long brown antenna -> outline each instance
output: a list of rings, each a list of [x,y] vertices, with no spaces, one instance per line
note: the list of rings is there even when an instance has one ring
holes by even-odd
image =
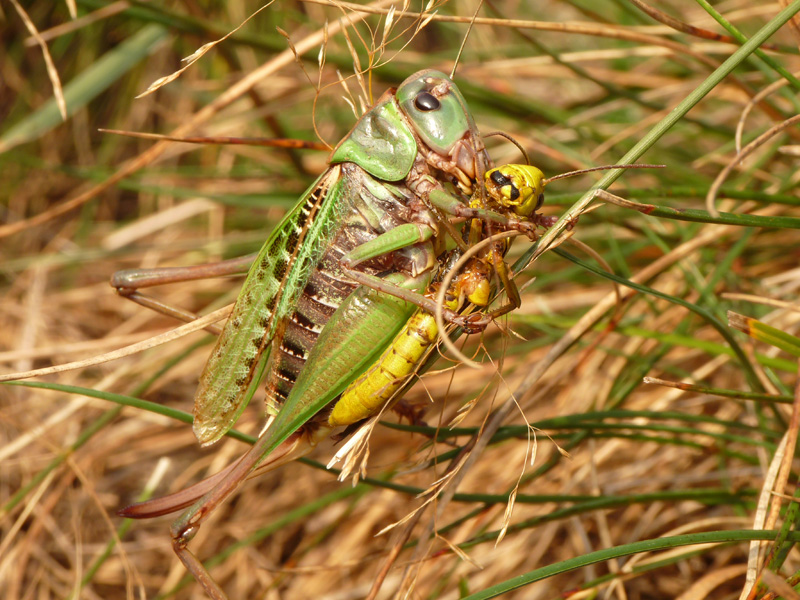
[[[463,39],[456,58],[452,69],[450,74],[450,78],[453,79],[459,61],[467,40],[472,29],[479,12],[483,5],[483,0],[481,0],[478,5],[474,14],[471,20],[467,31]]]
[[[328,150],[332,148],[325,143],[304,140],[281,138],[224,137],[181,137],[143,132],[135,132],[100,128],[100,132],[151,140],[165,140],[185,143],[202,144],[235,145],[241,145],[273,147],[299,149]]]
[[[547,178],[543,181],[545,185],[553,181],[571,177],[595,171],[615,169],[651,169],[666,168],[666,165],[646,164],[621,164],[619,165],[608,165],[573,171],[564,173]]]
[[[523,156],[525,160],[526,165],[530,165],[530,160],[529,156],[523,146],[512,137],[511,135],[501,131],[493,131],[483,135],[484,138],[495,136],[503,137],[515,145],[520,152]]]

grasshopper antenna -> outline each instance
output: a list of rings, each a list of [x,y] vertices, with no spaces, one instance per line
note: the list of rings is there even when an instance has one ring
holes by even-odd
[[[493,131],[483,135],[484,138],[495,136],[503,137],[517,147],[517,148],[523,156],[525,160],[526,165],[530,165],[530,159],[528,154],[522,145],[518,142],[509,134],[502,131]]]
[[[554,181],[579,175],[595,171],[618,169],[655,169],[666,168],[666,165],[660,164],[620,164],[616,165],[607,165],[567,172],[544,179],[543,183],[546,185]]]
[[[481,0],[478,5],[474,14],[471,20],[467,31],[463,39],[455,60],[453,67],[450,74],[450,78],[453,79],[456,71],[457,66],[469,35],[473,27],[478,14],[483,5],[483,0]]]
[[[203,144],[238,145],[260,146],[299,149],[330,150],[330,146],[324,143],[302,140],[282,138],[223,137],[181,137],[143,132],[126,131],[100,128],[100,132],[137,138],[155,140],[159,141],[164,140],[186,143]]]

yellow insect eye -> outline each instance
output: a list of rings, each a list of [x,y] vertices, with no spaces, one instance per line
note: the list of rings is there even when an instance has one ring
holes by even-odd
[[[501,188],[511,184],[511,179],[502,173],[503,166],[492,170],[487,173],[487,178],[491,179],[494,184]]]

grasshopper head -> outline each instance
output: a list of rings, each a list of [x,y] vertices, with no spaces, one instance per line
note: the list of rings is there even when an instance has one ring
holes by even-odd
[[[433,70],[425,70],[416,73],[404,81],[397,90],[396,97],[403,111],[411,123],[416,133],[432,153],[429,159],[433,166],[454,176],[457,183],[466,194],[470,194],[473,186],[483,175],[488,160],[483,143],[477,132],[474,120],[461,93],[453,81],[444,73]]]
[[[487,194],[502,205],[510,208],[519,216],[528,217],[539,209],[544,201],[544,174],[538,168],[528,165],[505,165],[485,172],[485,182]]]

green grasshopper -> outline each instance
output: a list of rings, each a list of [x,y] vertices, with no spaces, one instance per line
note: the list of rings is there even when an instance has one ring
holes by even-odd
[[[253,447],[228,470],[186,493],[123,509],[122,516],[143,518],[183,508],[203,494],[171,527],[174,551],[213,599],[226,597],[187,546],[208,514],[224,501],[255,468],[284,463],[307,451],[330,430],[324,425],[329,408],[350,383],[376,360],[415,311],[415,303],[432,312],[435,303],[422,295],[444,249],[442,229],[452,232],[451,218],[478,218],[530,233],[536,224],[479,207],[467,206],[463,200],[481,183],[489,161],[465,100],[450,78],[437,71],[420,71],[384,95],[332,152],[330,165],[273,232],[254,261],[233,310],[202,373],[195,401],[194,432],[203,446],[217,441],[232,427],[265,371],[268,403],[277,415]],[[446,320],[475,331],[489,322],[480,314],[476,320],[446,308]],[[121,291],[136,288],[140,272],[120,273],[112,282]],[[448,193],[442,182],[451,183],[458,195]]]

